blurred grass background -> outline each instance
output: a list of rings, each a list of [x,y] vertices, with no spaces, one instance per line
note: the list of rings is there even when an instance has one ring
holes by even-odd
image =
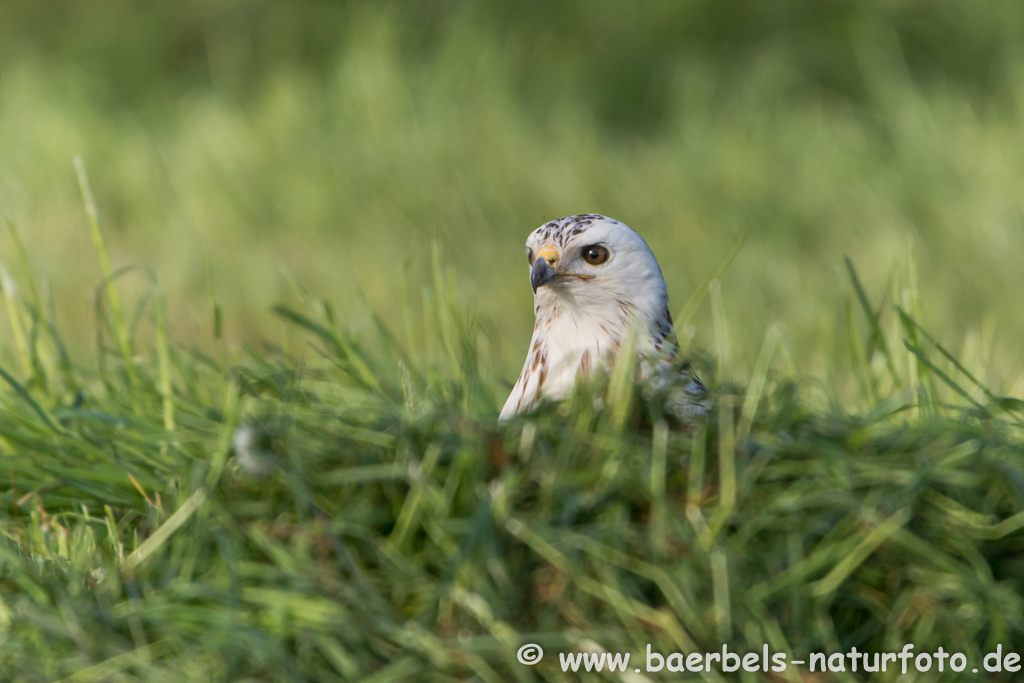
[[[279,337],[281,325],[269,308],[290,296],[287,271],[312,293],[333,300],[340,320],[358,331],[376,314],[398,324],[402,296],[418,302],[436,241],[442,264],[457,274],[459,296],[490,323],[498,372],[514,377],[530,333],[531,306],[521,249],[527,233],[546,219],[578,212],[604,212],[633,226],[647,239],[662,263],[677,311],[740,230],[751,230],[747,243],[722,281],[733,366],[749,373],[768,324],[781,321],[800,370],[823,377],[848,365],[842,302],[849,294],[841,257],[852,257],[872,298],[889,298],[893,272],[905,283],[911,250],[916,254],[925,323],[995,389],[1020,394],[1024,233],[1024,7],[1020,3],[822,2],[560,2],[185,2],[173,3],[6,1],[0,9],[0,211],[16,224],[57,300],[57,318],[76,354],[89,349],[94,328],[88,294],[99,280],[71,158],[80,153],[90,173],[115,266],[137,263],[153,268],[168,295],[172,337],[208,341],[213,334],[212,300],[222,308],[228,342]],[[710,312],[695,317],[695,345],[712,347]],[[2,236],[0,251],[10,261],[10,238]]]
[[[227,2],[42,4],[11,0],[0,5],[0,211],[17,229],[0,231],[4,317],[0,350],[0,679],[14,681],[564,681],[553,653],[576,650],[743,651],[897,651],[905,644],[963,650],[974,665],[997,645],[1024,652],[1024,449],[1021,438],[1021,339],[1024,10],[1018,3],[783,2],[341,3]],[[695,290],[710,300],[682,332],[715,396],[712,416],[693,433],[669,428],[654,397],[638,401],[652,425],[622,424],[630,392],[608,389],[603,413],[585,392],[561,407],[497,426],[494,420],[532,329],[522,241],[543,219],[581,211],[605,212],[638,228],[661,258],[677,313]],[[108,288],[99,321],[92,301],[107,268],[104,234],[114,269],[142,265],[117,277],[121,312]],[[549,658],[530,670],[514,659],[523,642],[543,643]],[[705,280],[744,231],[748,241],[718,284]],[[863,681],[865,672],[824,679],[791,667],[786,681]],[[80,153],[93,190],[84,202],[72,158]],[[103,229],[90,226],[93,193]]]

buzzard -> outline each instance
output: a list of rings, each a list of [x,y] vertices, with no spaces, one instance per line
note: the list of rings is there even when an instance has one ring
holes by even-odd
[[[663,397],[666,411],[687,424],[708,411],[708,391],[687,362],[681,362],[668,304],[667,290],[659,264],[646,242],[636,232],[617,220],[594,214],[581,214],[553,220],[534,230],[526,243],[534,301],[535,326],[522,372],[499,415],[500,421],[530,411],[543,400],[559,400],[571,391],[579,378],[590,376],[595,370],[609,371],[614,356],[633,333],[639,361],[639,376],[646,394],[656,392]]]

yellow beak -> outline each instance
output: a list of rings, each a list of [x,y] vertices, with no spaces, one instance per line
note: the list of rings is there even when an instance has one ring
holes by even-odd
[[[537,258],[543,258],[549,266],[553,269],[557,268],[558,259],[559,257],[557,249],[551,245],[546,245],[541,248],[537,254]]]

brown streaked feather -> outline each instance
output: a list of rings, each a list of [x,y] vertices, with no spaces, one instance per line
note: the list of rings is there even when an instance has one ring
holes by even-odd
[[[588,348],[583,354],[581,358],[580,365],[580,372],[584,375],[588,375],[591,371],[592,364],[591,353]]]

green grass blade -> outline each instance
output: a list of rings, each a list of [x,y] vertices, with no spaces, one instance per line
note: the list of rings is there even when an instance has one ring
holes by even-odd
[[[23,372],[27,375],[32,374],[33,367],[23,325],[21,309],[17,295],[17,288],[13,279],[10,275],[2,260],[0,260],[0,286],[3,290],[4,297],[15,345],[22,367]]]
[[[743,444],[749,434],[759,404],[765,388],[768,372],[781,334],[778,324],[773,324],[766,332],[764,341],[761,350],[755,363],[753,374],[744,400],[736,437],[737,443]]]
[[[207,499],[207,495],[204,489],[200,488],[195,491],[156,531],[125,559],[124,564],[125,570],[131,572],[144,562],[166,542],[174,532],[187,522],[190,517],[200,508]]]
[[[944,372],[928,359],[921,349],[913,345],[909,340],[905,340],[904,343],[906,347],[933,375],[937,376],[949,387],[973,406],[983,415],[987,417],[991,417],[991,413],[983,406],[972,398],[969,393]]]
[[[851,364],[863,394],[866,405],[870,407],[878,403],[878,397],[874,381],[869,368],[864,346],[861,342],[853,312],[853,308],[848,295],[844,299],[844,308],[847,336],[847,342],[851,359]]]
[[[133,356],[126,318],[123,312],[114,272],[110,264],[108,253],[99,220],[97,207],[82,158],[75,155],[74,163],[94,246],[98,256],[107,296],[111,309],[112,321],[118,346],[122,356],[129,385],[136,384]]]
[[[717,357],[716,378],[718,382],[726,382],[728,378],[730,350],[730,342],[724,304],[722,298],[720,281],[715,280],[709,284],[709,292],[712,310],[712,317],[715,336]]]
[[[990,401],[1000,406],[1013,405],[1013,399],[1008,400],[1004,397],[1000,397],[996,395],[970,372],[959,360],[955,355],[950,352],[909,315],[901,308],[897,308],[901,318],[918,330],[926,340],[930,343],[962,374],[973,384],[981,390]]]
[[[886,366],[894,383],[897,388],[902,388],[902,383],[898,373],[882,328],[878,313],[872,309],[852,261],[848,256],[844,256],[844,262],[849,275],[862,311],[870,327],[873,344],[868,348],[866,356],[870,356],[872,350],[876,349],[884,355]]]
[[[704,299],[709,293],[711,283],[720,279],[745,244],[751,230],[749,225],[738,232],[723,255],[701,283],[695,288],[675,319],[676,327],[680,329],[688,325],[697,311]]]
[[[367,387],[379,392],[383,391],[379,380],[359,351],[351,344],[335,331],[284,305],[275,305],[272,310],[275,314],[292,323],[313,333],[330,344],[342,366],[352,377]]]
[[[159,389],[163,403],[163,422],[165,431],[170,432],[175,431],[175,407],[174,396],[171,381],[170,358],[165,308],[166,300],[162,288],[158,288],[153,299],[153,304],[157,338],[157,346],[159,377]]]
[[[29,405],[33,412],[35,412],[51,430],[58,434],[65,434],[64,430],[57,425],[49,414],[14,377],[9,374],[6,370],[0,367],[0,376],[12,387],[19,398]]]
[[[850,575],[877,547],[900,530],[912,518],[912,512],[905,508],[900,510],[873,528],[853,550],[842,558],[825,577],[813,584],[811,588],[812,594],[819,596],[827,595],[835,591]]]

